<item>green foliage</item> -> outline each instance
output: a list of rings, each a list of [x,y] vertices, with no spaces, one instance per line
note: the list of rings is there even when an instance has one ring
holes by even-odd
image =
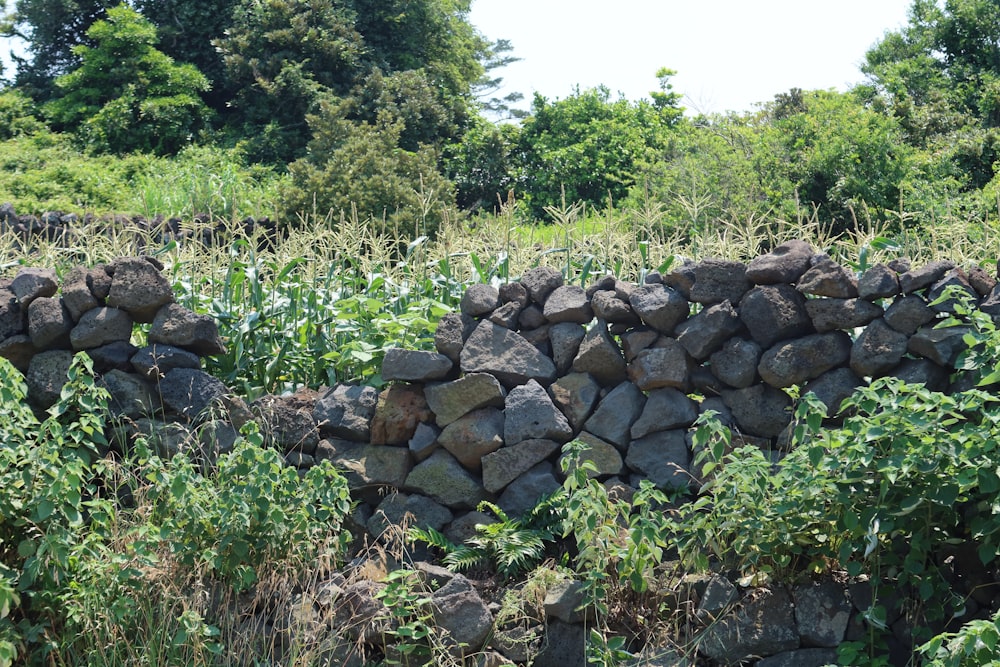
[[[154,458],[147,462],[145,476],[153,484],[148,493],[154,509],[152,519],[157,527],[154,539],[166,545],[179,563],[191,567],[203,567],[240,590],[246,589],[258,579],[262,570],[275,561],[292,557],[309,559],[333,540],[339,540],[342,547],[347,535],[338,531],[350,508],[350,497],[345,478],[327,461],[311,468],[300,478],[295,469],[285,465],[281,453],[263,446],[263,439],[251,421],[232,452],[220,457],[212,474],[206,477],[192,462],[176,457],[168,463]]]
[[[918,648],[923,659],[922,663],[928,667],[997,667],[1000,663],[1000,651],[997,646],[1000,641],[1000,614],[995,614],[990,620],[973,620],[963,626],[958,632],[939,634]]]
[[[122,5],[108,10],[106,19],[97,21],[86,31],[94,46],[77,46],[74,51],[81,61],[79,68],[58,78],[55,82],[63,94],[47,104],[46,110],[58,128],[74,128],[79,139],[86,145],[98,151],[174,153],[190,142],[204,125],[208,111],[198,94],[208,88],[209,82],[193,65],[176,63],[154,47],[157,39],[155,26],[132,9]]]
[[[432,599],[422,586],[419,573],[409,569],[397,569],[387,575],[384,587],[377,592],[375,597],[385,605],[393,622],[386,634],[396,640],[385,648],[390,654],[386,659],[386,664],[411,664],[412,660],[428,660],[432,654],[431,648],[434,630]],[[393,653],[402,657],[398,660],[391,657]],[[420,664],[430,664],[429,661]]]
[[[44,125],[34,114],[35,108],[30,99],[17,90],[10,89],[0,92],[0,141],[6,141],[12,138],[31,135],[43,129]]]
[[[503,203],[508,200],[508,194],[516,189],[516,148],[520,131],[519,127],[511,124],[494,124],[480,118],[472,124],[460,141],[446,146],[444,152],[445,173],[456,187],[456,203],[462,210],[473,211],[499,212]]]

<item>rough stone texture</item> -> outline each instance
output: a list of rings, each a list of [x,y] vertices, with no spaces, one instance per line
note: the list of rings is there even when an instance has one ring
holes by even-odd
[[[200,369],[201,365],[200,359],[196,354],[173,346],[161,344],[153,344],[136,351],[130,356],[129,363],[136,372],[144,377],[151,379],[158,379],[174,368]]]
[[[480,481],[466,470],[449,452],[439,449],[424,461],[416,465],[407,476],[404,484],[406,488],[429,497],[451,509],[473,509],[483,500],[487,499],[487,494]]]
[[[663,334],[672,334],[676,326],[688,316],[690,309],[688,301],[677,291],[665,285],[643,285],[635,289],[629,298],[629,302],[635,312],[646,325]]]
[[[445,378],[453,370],[453,362],[445,355],[429,351],[407,350],[400,348],[390,348],[385,354],[382,366],[382,377],[384,381],[426,382]]]
[[[908,341],[907,350],[913,354],[924,357],[943,367],[952,368],[958,357],[967,347],[963,339],[964,335],[972,330],[966,326],[957,326],[938,329],[929,326],[925,326],[918,330]]]
[[[345,447],[333,453],[331,459],[334,465],[343,472],[350,488],[354,490],[370,487],[386,487],[397,488],[402,487],[412,469],[412,461],[407,449],[399,447],[360,444],[353,446]]]
[[[851,611],[851,605],[847,598],[843,586],[833,581],[826,581],[794,587],[792,591],[795,620],[803,647],[836,648],[844,639]]]
[[[805,298],[790,285],[777,285],[773,286],[758,286],[749,291],[739,304],[739,316],[749,331],[753,339],[766,349],[778,341],[809,334],[813,329],[812,322],[805,307]]]
[[[928,306],[926,301],[919,295],[911,294],[895,300],[885,311],[884,320],[890,327],[906,335],[911,335],[924,325],[934,320],[937,315],[935,311]]]
[[[149,259],[133,257],[115,260],[108,268],[112,278],[107,300],[108,306],[119,308],[129,313],[136,322],[150,323],[163,305],[173,302],[174,298],[170,284],[157,267]],[[164,340],[155,342],[172,342]]]
[[[795,628],[791,597],[783,588],[775,588],[769,592],[765,590],[758,591],[756,597],[745,600],[737,610],[708,627],[701,637],[699,652],[721,664],[734,664],[753,656],[766,656],[799,648],[799,638]]]
[[[166,373],[157,386],[164,406],[175,413],[183,415],[189,419],[196,420],[208,417],[209,408],[217,405],[217,402],[230,392],[228,388],[219,380],[201,370],[182,368],[177,368]]]
[[[128,341],[118,341],[87,350],[87,354],[93,361],[95,373],[102,374],[114,369],[126,371],[135,370],[131,362],[132,358],[140,351]],[[195,356],[195,367],[200,367],[200,360]]]
[[[460,312],[471,317],[481,317],[489,314],[500,305],[499,291],[494,287],[487,284],[472,284],[467,287],[460,302]]]
[[[619,347],[609,334],[605,323],[598,321],[587,333],[580,345],[579,351],[571,367],[574,372],[589,373],[601,386],[609,386],[617,384],[625,380],[626,376],[626,363]]]
[[[320,436],[325,438],[334,437],[360,442],[368,442],[371,432],[371,421],[375,414],[379,398],[378,392],[374,387],[340,384],[330,389],[315,403],[313,416],[319,427]]]
[[[525,287],[531,300],[539,304],[544,304],[551,293],[557,288],[563,285],[564,281],[561,273],[549,267],[540,266],[530,269],[522,275],[521,282]]]
[[[46,409],[51,406],[59,399],[61,391],[67,380],[67,373],[74,357],[71,352],[62,350],[51,350],[36,354],[31,358],[25,378],[28,392],[28,399],[33,406],[42,409]]]
[[[527,384],[513,388],[506,398],[503,440],[508,445],[513,445],[525,440],[534,439],[546,439],[564,443],[573,437],[573,431],[564,415],[555,406],[544,389],[535,380],[530,380]]]
[[[413,436],[418,423],[432,421],[433,416],[429,409],[421,385],[397,384],[389,387],[381,393],[371,423],[370,440],[372,444],[402,445],[407,443]]]
[[[903,294],[908,294],[932,285],[941,279],[950,270],[955,267],[954,261],[946,260],[931,262],[921,267],[907,271],[899,275],[900,289]]]
[[[22,268],[10,284],[9,289],[15,296],[22,309],[26,311],[34,300],[41,297],[53,297],[58,290],[57,276],[55,270],[46,268]]]
[[[782,652],[765,658],[756,662],[756,667],[824,667],[837,664],[838,658],[838,650],[825,648],[806,648]]]
[[[568,322],[563,322],[551,326],[549,330],[549,339],[552,349],[552,357],[556,367],[557,375],[562,376],[569,372],[575,359],[579,352],[580,346],[586,334],[586,329],[579,324]]]
[[[722,391],[722,399],[731,411],[736,422],[741,430],[749,434],[768,438],[778,436],[790,422],[790,410],[792,402],[789,396],[780,390],[765,384],[758,384],[746,388]]]
[[[564,285],[555,289],[549,296],[545,302],[543,310],[543,314],[549,323],[561,323],[565,322],[583,324],[589,323],[593,319],[594,314],[585,290],[577,285]]]
[[[486,407],[470,412],[444,427],[438,438],[438,444],[447,450],[468,470],[478,472],[481,468],[481,460],[483,456],[495,451],[504,445],[505,413],[497,408]]]
[[[640,390],[649,391],[660,388],[669,387],[685,390],[691,387],[691,372],[695,364],[684,348],[677,340],[663,337],[652,347],[642,350],[627,367],[627,376]]]
[[[417,427],[413,436],[408,443],[408,449],[417,461],[424,461],[439,445],[438,440],[441,430],[435,426],[421,422]]]
[[[481,460],[483,484],[486,490],[491,493],[499,493],[509,484],[526,472],[552,455],[561,448],[559,443],[550,440],[536,439],[522,441],[515,445],[504,446],[491,453],[484,455]]]
[[[705,622],[711,622],[738,600],[739,592],[735,585],[723,576],[713,576],[708,582],[697,606],[696,613],[699,618]]]
[[[806,300],[805,305],[806,310],[817,332],[822,333],[835,330],[850,330],[867,324],[883,315],[882,307],[871,302],[860,299],[848,299],[816,298]]]
[[[719,380],[733,388],[743,388],[748,387],[758,380],[757,368],[762,354],[762,348],[757,342],[740,338],[732,338],[723,345],[722,349],[710,356],[710,370]]]
[[[633,383],[623,382],[610,391],[600,402],[593,414],[584,424],[585,430],[623,449],[627,446],[631,438],[630,433],[633,424],[641,414],[646,401],[645,395]]]
[[[948,288],[957,288],[959,292],[964,294],[973,305],[978,302],[979,296],[969,283],[965,272],[959,268],[953,268],[948,271],[937,281],[931,287],[928,291],[927,298],[931,309],[941,313],[952,313],[958,301],[957,297],[952,298],[936,303],[945,293]]]
[[[625,462],[630,469],[653,482],[661,490],[670,490],[685,487],[691,482],[691,455],[686,442],[686,430],[680,430],[660,431],[635,440],[629,445]]]
[[[470,336],[476,324],[475,320],[469,317],[464,317],[457,313],[446,313],[439,321],[434,335],[435,348],[438,352],[448,357],[453,363],[458,364],[465,340]]]
[[[508,485],[497,500],[497,505],[510,516],[519,516],[536,506],[540,498],[552,493],[562,486],[556,478],[552,464],[547,461],[543,461],[530,469]]]
[[[780,388],[800,384],[817,377],[829,370],[847,362],[851,357],[852,342],[849,336],[840,330],[826,333],[810,335],[776,344],[764,352],[758,367],[758,371],[763,381],[772,386]]]
[[[148,339],[150,343],[160,343],[182,348],[201,356],[209,356],[224,353],[226,348],[219,334],[217,323],[211,317],[197,314],[175,303],[169,303],[158,310],[153,319]]]
[[[759,256],[749,263],[746,270],[746,278],[756,284],[794,283],[809,269],[810,261],[814,253],[812,247],[803,240],[792,240],[775,247],[770,253]]]
[[[803,395],[810,392],[814,393],[819,400],[827,406],[827,416],[832,417],[838,413],[843,400],[851,396],[855,389],[863,384],[856,374],[848,368],[837,368],[821,375],[815,379],[806,384],[802,390]]]
[[[685,299],[689,299],[690,295],[695,279],[695,262],[689,258],[685,258],[679,266],[671,268],[669,272],[662,277],[662,283],[678,291]]]
[[[582,623],[587,618],[586,607],[586,584],[581,581],[575,581],[571,579],[560,579],[546,588],[543,604],[546,619],[555,619],[568,623]]]
[[[624,466],[621,454],[615,446],[587,432],[581,432],[577,438],[584,446],[580,458],[593,464],[596,469],[588,474],[592,477],[605,477],[622,474]],[[572,474],[576,467],[574,458],[570,458],[566,470],[566,474]],[[563,470],[563,462],[570,455],[564,454],[560,459],[559,470]]]
[[[727,299],[721,303],[706,308],[694,316],[683,322],[676,328],[677,340],[684,348],[690,356],[697,360],[703,360],[720,347],[726,340],[730,338],[740,330],[742,323],[735,309]]]
[[[562,411],[574,433],[580,432],[585,422],[591,415],[600,395],[600,385],[587,373],[571,373],[560,378],[549,387],[550,395],[554,404]]]
[[[488,321],[483,321],[475,330],[466,342],[460,356],[461,370],[466,373],[485,372],[494,375],[505,386],[510,387],[526,383],[530,378],[547,385],[555,379],[556,371],[554,363],[518,334]]]
[[[13,293],[8,289],[0,289],[0,340],[19,334],[24,333],[24,314]]]
[[[905,359],[892,371],[891,375],[911,384],[923,384],[932,391],[943,391],[947,388],[950,374],[949,370],[927,359]]]
[[[832,260],[827,254],[815,255],[811,261],[809,270],[800,278],[796,286],[797,290],[805,294],[845,299],[858,298],[857,280],[852,273]]]
[[[0,356],[8,360],[15,368],[23,373],[26,373],[32,358],[37,351],[27,335],[13,335],[0,341]]]
[[[527,307],[530,298],[526,286],[520,282],[510,282],[500,286],[498,292],[501,304],[514,303],[520,308]]]
[[[64,349],[70,347],[70,332],[73,327],[73,322],[68,311],[62,304],[61,300],[55,297],[39,297],[31,301],[27,310],[28,316],[28,334],[34,346],[38,349]]]
[[[160,412],[161,403],[153,388],[139,376],[119,370],[111,370],[103,375],[100,381],[112,396],[109,405],[114,413],[133,419],[153,416]]]
[[[368,532],[376,538],[380,536],[391,526],[402,526],[411,525],[440,530],[453,519],[453,513],[447,508],[428,497],[418,494],[409,494],[401,492],[394,492],[387,495],[378,505],[366,525]]]
[[[532,662],[532,667],[585,667],[587,663],[585,652],[586,634],[584,626],[579,624],[568,624],[558,620],[547,622],[544,647]]]
[[[311,411],[305,408],[296,396],[263,396],[252,403],[251,408],[264,435],[283,453],[294,451],[309,455],[314,454],[320,438],[318,425]]]
[[[627,362],[632,362],[639,352],[653,345],[659,338],[661,334],[653,329],[644,327],[637,327],[626,332],[620,336],[624,355]]]
[[[73,267],[62,281],[61,292],[63,302],[75,322],[79,322],[80,318],[86,312],[97,307],[101,304],[91,291],[87,281],[88,271],[85,267]]]
[[[738,303],[751,286],[746,274],[746,265],[739,262],[717,259],[707,259],[694,266],[694,282],[690,290],[690,300],[697,303],[708,304],[720,303],[728,299],[733,304]]]
[[[649,393],[641,414],[631,427],[630,434],[632,439],[639,439],[654,432],[689,427],[698,417],[698,405],[686,395],[675,389],[669,388],[662,388]]]
[[[485,373],[470,373],[452,382],[432,384],[427,385],[424,391],[428,406],[434,414],[437,425],[444,427],[466,414],[475,410],[486,407],[503,408],[506,393],[495,376]]]
[[[619,298],[614,290],[601,290],[594,293],[591,300],[594,316],[610,323],[620,323],[634,326],[640,324],[640,319],[630,305],[627,299]]]
[[[989,274],[986,270],[979,266],[971,266],[966,271],[967,278],[970,284],[979,296],[985,297],[991,293],[998,283],[997,278]]]
[[[460,574],[456,574],[447,584],[433,593],[431,599],[435,627],[443,631],[443,641],[453,656],[460,657],[466,653],[478,651],[483,645],[493,628],[493,616],[471,582]]]
[[[77,324],[70,332],[70,341],[74,350],[81,350],[94,348],[111,343],[121,341],[128,342],[132,336],[133,322],[129,315],[123,311],[115,308],[100,307],[86,311],[78,320]]]
[[[892,297],[900,293],[899,278],[896,272],[884,264],[878,264],[865,271],[858,281],[858,288],[859,298],[872,301],[878,299]]]
[[[486,317],[488,320],[502,327],[516,330],[523,308],[514,302],[509,302],[501,305]]]
[[[894,330],[885,323],[884,319],[879,319],[874,321],[857,337],[852,348],[850,359],[851,369],[860,377],[877,377],[888,373],[899,363],[906,351],[907,343],[907,336]]]
[[[536,329],[544,326],[547,322],[544,316],[542,307],[538,304],[533,303],[522,309],[518,316],[517,327],[522,331]]]

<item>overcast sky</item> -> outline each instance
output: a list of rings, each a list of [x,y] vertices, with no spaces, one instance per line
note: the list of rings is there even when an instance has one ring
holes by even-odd
[[[912,0],[619,0],[612,2],[593,0],[473,0],[470,20],[488,39],[509,39],[521,61],[500,71],[509,89],[525,94],[525,109],[536,91],[550,98],[566,98],[577,84],[584,89],[602,84],[634,101],[657,89],[656,71],[661,67],[675,69],[674,90],[685,95],[684,106],[700,112],[745,111],[791,88],[844,90],[864,78],[859,69],[866,51],[887,32],[905,25]]]

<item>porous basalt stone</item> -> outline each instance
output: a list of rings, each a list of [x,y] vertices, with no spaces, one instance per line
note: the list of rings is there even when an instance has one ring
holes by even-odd
[[[136,322],[151,323],[161,307],[174,301],[172,288],[157,266],[148,258],[131,257],[119,259],[110,264],[106,269],[112,278],[107,300],[107,306],[119,308],[129,313]]]

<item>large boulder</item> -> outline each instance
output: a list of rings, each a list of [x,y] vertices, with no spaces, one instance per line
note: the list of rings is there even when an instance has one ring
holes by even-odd
[[[758,371],[763,381],[775,387],[787,387],[799,384],[818,377],[827,371],[845,363],[850,359],[852,344],[850,337],[844,331],[834,331],[829,333],[814,334],[776,344],[764,352],[758,367]]]
[[[508,387],[523,384],[532,379],[548,386],[555,378],[556,373],[555,364],[521,336],[514,332],[488,321],[482,321],[467,340],[460,354],[461,370],[465,373],[483,372],[492,374],[503,384]]]
[[[814,252],[810,244],[802,240],[792,240],[775,247],[771,252],[753,259],[748,265],[746,271],[746,278],[756,284],[795,283],[808,269]]]
[[[108,306],[122,309],[129,313],[136,322],[151,323],[161,307],[174,301],[174,297],[171,286],[158,267],[148,258],[131,257],[119,259],[110,264],[106,269],[112,278],[107,300]]]

